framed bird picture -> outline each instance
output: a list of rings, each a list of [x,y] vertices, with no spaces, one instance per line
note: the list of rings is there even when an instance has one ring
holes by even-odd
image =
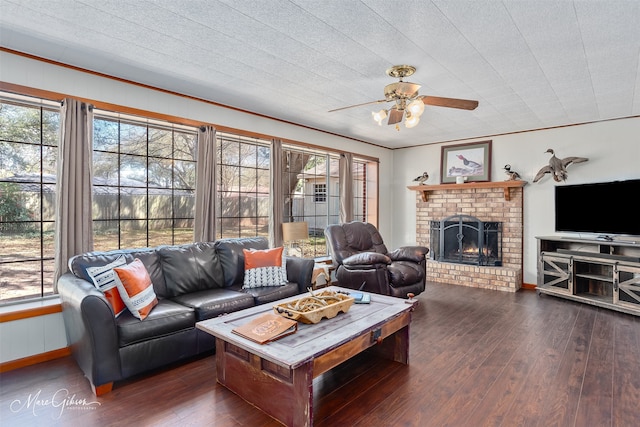
[[[457,178],[462,177],[463,182],[484,182],[491,181],[491,150],[492,140],[455,145],[442,146],[441,157],[441,183],[455,183]]]

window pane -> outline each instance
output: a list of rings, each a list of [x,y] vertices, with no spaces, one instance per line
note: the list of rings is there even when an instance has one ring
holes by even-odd
[[[148,182],[149,187],[164,188],[171,188],[173,183],[173,177],[171,163],[171,159],[155,159],[149,158],[149,171]]]
[[[42,221],[55,221],[55,213],[56,193],[55,195],[56,186],[53,184],[42,185],[42,197],[41,201],[42,205]],[[35,205],[35,199],[34,202]],[[35,206],[34,209],[35,212]],[[35,219],[35,213],[34,216]]]
[[[196,134],[192,134],[183,132],[179,132],[175,131],[174,134],[174,157],[177,159],[191,160],[196,161],[196,146],[197,138]]]
[[[127,189],[123,188],[120,198],[120,218],[125,219],[143,219],[147,217],[147,205],[148,197],[144,194],[139,194],[146,191],[143,189]]]
[[[99,220],[108,219],[115,219],[119,218],[119,208],[118,187],[97,187],[93,186],[93,195],[92,216],[94,220],[99,219]]]
[[[120,185],[127,186],[142,187],[146,187],[147,177],[147,161],[146,157],[140,156],[120,155]]]
[[[184,244],[192,242],[194,237],[194,219],[180,219],[178,220],[174,220],[174,244]]]
[[[162,245],[173,245],[173,225],[172,220],[149,220],[149,246],[152,247]]]
[[[42,222],[42,234],[43,258],[48,259],[53,259],[55,255],[55,222],[51,221],[52,222]]]
[[[230,141],[225,139],[218,143],[220,148],[218,159],[219,163],[223,165],[240,165],[240,144],[235,141]]]
[[[41,144],[41,114],[40,109],[29,106],[23,106],[4,102],[0,104],[0,139],[8,141],[12,141],[24,143]]]
[[[34,260],[41,259],[41,236],[40,238],[38,223],[22,223],[18,224],[3,224],[4,229],[0,235],[0,243],[2,246],[2,251],[0,255],[0,262],[19,261],[27,259]]]
[[[182,188],[184,189],[195,188],[196,180],[196,162],[182,161],[176,160],[174,163],[174,168],[175,188]]]
[[[240,164],[243,166],[250,167],[254,168],[257,167],[257,148],[254,144],[241,143]]]
[[[168,159],[172,158],[173,152],[172,132],[170,130],[153,128],[149,128],[148,156]]]
[[[58,147],[44,146],[42,149],[42,172],[43,176],[49,176],[53,182],[55,182],[56,168],[58,152]]]
[[[99,251],[105,251],[119,248],[119,221],[115,220],[111,221],[96,221],[94,216],[93,229],[94,227],[94,250]]]
[[[130,220],[128,221],[120,221],[121,239],[120,247],[127,248],[138,248],[147,247],[147,220]]]
[[[95,150],[100,150],[114,152],[118,152],[119,136],[119,123],[116,121],[105,119],[94,118],[94,134],[93,136],[94,142],[93,146]],[[95,156],[94,161],[95,163]]]
[[[221,224],[219,232],[221,238],[225,238],[240,237],[240,226],[238,218],[221,218]]]
[[[239,187],[239,168],[232,166],[223,166],[220,168],[221,172],[218,178],[218,187],[219,192],[238,191]]]
[[[40,150],[40,146],[36,145],[18,143],[0,142],[0,178],[15,176],[19,177],[23,180],[34,180],[33,175],[36,175],[39,181],[40,170],[41,166]]]
[[[182,219],[189,218],[193,218],[194,214],[195,204],[195,193],[192,191],[176,191],[176,194],[174,194],[173,199],[174,217]]]
[[[147,127],[143,125],[138,125],[121,122],[120,125],[120,153],[147,155]]]
[[[40,297],[42,292],[41,277],[42,268],[41,261],[28,261],[26,262],[16,262],[8,264],[0,264],[0,300],[4,302],[21,298],[32,297]]]
[[[93,154],[93,165],[94,185],[118,185],[118,169],[119,171],[118,160],[119,156],[117,154],[94,151]]]
[[[240,191],[245,192],[254,192],[258,189],[256,188],[257,170],[255,169],[243,168],[242,173],[240,177]]]
[[[60,138],[60,123],[59,121],[60,117],[59,110],[47,110],[43,109],[42,114],[42,130],[43,136],[42,141],[43,145],[55,146],[56,147],[58,146],[58,142]]]
[[[149,218],[164,219],[169,219],[173,217],[172,202],[172,196],[170,191],[164,190],[159,190],[164,192],[167,194],[158,194],[149,196]]]

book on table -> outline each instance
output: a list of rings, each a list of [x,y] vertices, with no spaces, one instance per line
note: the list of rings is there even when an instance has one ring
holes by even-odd
[[[259,316],[247,323],[234,328],[232,332],[243,337],[261,344],[265,344],[296,332],[298,323],[294,320],[286,318],[271,312],[267,312]]]

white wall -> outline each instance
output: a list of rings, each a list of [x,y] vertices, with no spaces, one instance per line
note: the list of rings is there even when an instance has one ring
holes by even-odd
[[[42,316],[0,323],[0,363],[19,359],[38,354],[44,353],[66,347],[67,344],[62,313],[54,313]]]
[[[544,152],[549,148],[555,149],[557,157],[581,156],[589,158],[589,162],[569,165],[567,184],[576,184],[636,178],[640,178],[640,117],[536,131],[457,142],[455,144],[492,139],[492,156],[491,181],[499,181],[507,178],[502,168],[509,163],[528,183],[524,188],[524,283],[536,284],[536,236],[554,235],[554,186],[559,185],[548,176],[536,183],[531,182],[537,171],[547,164],[550,155]],[[392,194],[395,198],[392,204],[397,207],[393,223],[394,247],[404,244],[415,244],[415,218],[416,194],[406,188],[416,184],[411,181],[425,170],[431,175],[426,184],[434,185],[440,183],[440,157],[442,144],[394,150],[394,177]],[[639,194],[634,200],[620,201],[629,207],[638,200]]]

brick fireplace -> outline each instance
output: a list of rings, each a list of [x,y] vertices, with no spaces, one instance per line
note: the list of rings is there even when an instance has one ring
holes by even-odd
[[[523,265],[523,187],[526,181],[506,181],[499,182],[452,184],[421,186],[412,186],[408,188],[417,192],[416,217],[416,235],[418,244],[429,247],[431,239],[430,232],[431,221],[438,221],[453,215],[467,215],[479,218],[482,221],[502,222],[502,266],[473,265],[449,262],[442,262],[432,259],[427,259],[427,276],[429,281],[513,292],[518,290],[522,287]]]

